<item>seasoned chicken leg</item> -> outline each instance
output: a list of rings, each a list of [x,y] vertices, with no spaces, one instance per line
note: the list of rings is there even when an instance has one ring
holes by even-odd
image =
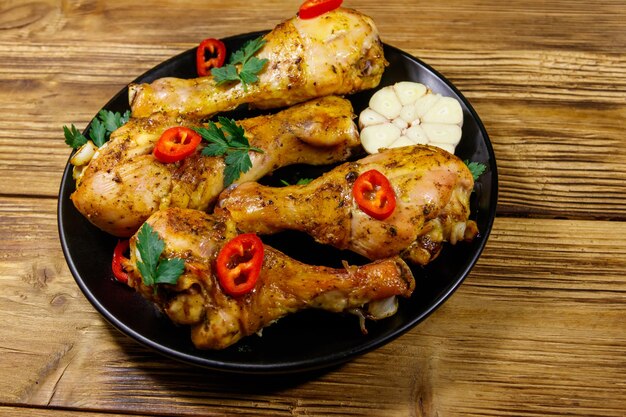
[[[212,216],[196,210],[171,208],[154,213],[147,221],[165,242],[164,257],[182,257],[185,261],[185,270],[175,285],[159,284],[157,292],[143,283],[137,267],[136,237],[131,238],[131,260],[128,266],[131,271],[128,284],[147,298],[157,303],[174,323],[191,326],[192,341],[199,349],[222,349],[236,342],[243,337],[253,334],[285,315],[307,308],[316,308],[336,312],[343,312],[362,307],[367,303],[398,295],[409,297],[416,285],[409,267],[398,257],[358,267],[354,266],[338,269],[303,264],[266,245],[262,270],[253,291],[236,298],[232,297],[223,292],[215,275],[213,267],[217,255],[224,244],[237,235],[234,224],[229,219]]]
[[[209,116],[248,103],[257,108],[276,108],[331,94],[342,95],[376,87],[379,83],[386,64],[381,43],[376,27],[370,18],[354,10],[340,8],[313,19],[305,20],[295,17],[280,24],[263,38],[267,42],[255,56],[269,60],[259,75],[258,82],[248,85],[246,89],[240,84],[229,83],[218,86],[212,76],[193,79],[161,78],[149,84],[129,85],[129,97],[133,117],[146,117],[155,112],[164,112],[201,117]]]
[[[437,256],[445,240],[454,244],[460,240],[473,238],[477,233],[476,223],[469,220],[469,197],[473,188],[473,177],[465,164],[454,155],[435,147],[417,145],[386,150],[378,154],[371,155],[357,162],[345,163],[307,185],[278,188],[266,187],[254,182],[246,183],[225,191],[220,197],[216,213],[230,215],[241,231],[266,234],[288,229],[302,231],[312,235],[318,242],[354,251],[370,259],[379,259],[397,255],[417,264],[426,264]],[[386,176],[394,189],[397,205],[391,216],[384,220],[376,220],[361,210],[352,196],[352,185],[360,174],[374,168]]]
[[[200,148],[191,156],[177,163],[165,164],[158,162],[152,155],[153,146],[163,131],[172,126],[194,124],[188,120],[159,114],[143,119],[133,119],[112,134],[109,142],[98,151],[83,173],[71,198],[77,209],[99,228],[114,235],[124,237],[132,235],[149,216],[158,209],[171,206],[208,210],[223,189],[224,157],[202,157]],[[360,148],[357,129],[353,121],[353,111],[349,101],[335,96],[329,96],[295,106],[273,115],[256,117],[237,122],[243,127],[251,145],[262,149],[265,153],[251,152],[252,168],[239,177],[240,182],[258,179],[280,167],[300,163],[321,165],[345,160]]]

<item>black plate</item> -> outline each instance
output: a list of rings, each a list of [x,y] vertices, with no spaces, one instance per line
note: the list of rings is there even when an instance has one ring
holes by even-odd
[[[73,276],[89,301],[113,326],[137,341],[167,356],[192,364],[219,370],[252,373],[281,373],[316,369],[340,363],[381,346],[410,329],[430,314],[449,297],[465,278],[483,250],[495,216],[497,197],[497,172],[493,149],[481,121],[469,103],[449,81],[421,61],[393,47],[385,45],[385,55],[390,64],[384,74],[380,87],[400,81],[411,80],[428,85],[433,91],[459,99],[464,112],[463,136],[456,153],[460,158],[487,164],[488,169],[478,180],[472,198],[472,216],[478,223],[481,235],[470,244],[447,245],[438,259],[426,267],[412,267],[417,283],[413,296],[407,300],[401,300],[398,313],[393,317],[377,322],[368,322],[368,335],[361,334],[356,316],[331,314],[320,311],[305,311],[285,318],[264,330],[262,338],[254,335],[222,351],[203,351],[195,349],[190,340],[188,328],[175,326],[153,306],[129,288],[113,281],[110,263],[116,239],[91,225],[74,207],[69,198],[75,187],[69,162],[64,172],[59,195],[58,212],[59,231],[63,250]],[[309,237],[296,233],[283,233],[263,240],[306,263],[339,266],[341,259],[363,264],[363,258],[316,244]],[[191,78],[195,76],[195,49],[191,49],[162,63],[139,77],[135,82],[149,82],[164,76]],[[124,88],[103,107],[108,110],[121,111],[128,109],[128,89]],[[271,178],[292,178],[316,173],[311,168],[299,166],[283,169]],[[224,39],[228,51],[237,50],[245,41],[261,34],[254,33]],[[366,107],[373,90],[360,93],[350,97],[357,114]],[[247,113],[241,110],[232,114],[238,118]]]

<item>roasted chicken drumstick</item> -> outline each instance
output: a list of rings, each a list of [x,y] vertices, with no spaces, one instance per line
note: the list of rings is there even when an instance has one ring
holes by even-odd
[[[306,185],[271,188],[254,182],[244,183],[222,192],[215,212],[230,216],[241,231],[268,234],[287,229],[305,232],[313,236],[318,242],[342,249],[349,249],[370,259],[379,259],[397,255],[416,264],[425,265],[438,255],[445,240],[454,244],[458,241],[475,237],[478,231],[475,221],[469,220],[469,199],[474,184],[472,175],[465,164],[457,157],[436,147],[416,145],[386,150],[358,161],[343,164]],[[359,174],[374,168],[387,177],[394,191],[397,205],[390,217],[380,221],[371,217],[359,208],[352,193],[352,187]]]
[[[386,64],[381,43],[376,27],[370,18],[354,10],[340,8],[313,19],[305,20],[295,17],[280,24],[264,37],[266,43],[256,56],[261,59],[269,59],[264,69],[260,73],[258,82],[245,86],[231,82],[219,86],[211,75],[194,79],[181,79],[169,77],[156,80],[150,84],[135,84],[129,86],[129,99],[133,117],[146,117],[155,112],[163,112],[201,117],[209,116],[222,111],[230,110],[247,103],[257,108],[275,108],[294,104],[314,98],[332,94],[342,95],[376,87],[379,83]]]
[[[116,236],[125,237],[131,236],[152,213],[159,209],[171,206],[207,210],[212,207],[216,198],[223,189],[224,157],[201,156],[200,146],[196,153],[177,163],[164,164],[156,160],[151,152],[161,133],[171,126],[194,124],[188,120],[161,114],[156,114],[144,119],[133,119],[112,134],[110,140],[93,158],[77,182],[77,190],[70,196],[77,209],[99,228]],[[335,96],[329,96],[297,105],[273,115],[255,117],[238,122],[252,146],[261,148],[265,153],[250,152],[252,168],[240,176],[238,181],[249,181],[258,179],[280,167],[300,163],[322,165],[345,160],[360,148],[357,129],[353,121],[353,110],[349,101]]]
[[[336,312],[343,312],[362,307],[368,303],[394,296],[410,296],[416,284],[408,266],[398,257],[379,261],[359,267],[352,266],[341,269],[305,265],[266,245],[261,271],[255,286],[249,293],[236,297],[226,295],[215,275],[216,258],[220,250],[229,240],[238,235],[235,226],[230,219],[217,217],[195,210],[172,208],[154,213],[147,222],[165,243],[164,257],[182,257],[185,261],[185,269],[175,285],[159,284],[157,290],[144,284],[137,265],[136,237],[131,238],[131,258],[128,266],[131,271],[128,284],[147,298],[157,303],[175,324],[191,325],[191,334],[194,345],[201,349],[222,349],[236,342],[243,337],[253,334],[285,315],[307,308],[316,308]]]

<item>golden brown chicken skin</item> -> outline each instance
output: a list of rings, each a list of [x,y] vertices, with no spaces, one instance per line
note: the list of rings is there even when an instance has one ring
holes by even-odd
[[[207,210],[211,208],[223,187],[224,157],[201,156],[201,146],[195,154],[177,163],[165,164],[156,160],[152,154],[154,145],[163,131],[172,126],[200,124],[182,117],[174,117],[159,113],[147,118],[133,119],[112,134],[110,140],[91,161],[77,182],[77,189],[71,196],[74,206],[95,225],[106,232],[122,237],[131,236],[150,215],[157,210],[171,206]],[[349,101],[335,96],[329,96],[297,105],[275,114],[247,119],[238,122],[252,146],[262,149],[265,153],[249,152],[253,168],[240,176],[236,182],[256,180],[280,167],[300,163],[322,165],[345,160],[355,153],[361,151],[357,128],[353,121],[353,110]]]
[[[209,116],[219,112],[234,109],[243,103],[264,109],[282,107],[331,94],[342,95],[376,87],[379,83],[386,64],[377,29],[370,18],[354,10],[339,8],[316,18],[305,20],[295,17],[280,24],[263,38],[267,41],[256,57],[268,59],[266,66],[259,74],[258,82],[248,85],[245,90],[242,84],[229,83],[218,86],[211,75],[194,79],[163,78],[148,84],[135,84],[129,86],[129,99],[133,117],[146,117],[155,112],[163,112],[200,117]]]
[[[321,243],[328,244],[340,249],[349,249],[370,259],[379,259],[397,255],[417,264],[425,265],[438,255],[445,241],[453,242],[474,238],[478,231],[475,222],[468,219],[470,211],[469,200],[474,184],[472,175],[465,164],[457,157],[436,147],[418,145],[386,150],[357,161],[343,164],[306,185],[270,188],[251,181],[222,192],[215,212],[230,216],[241,231],[268,234],[288,229],[308,233]],[[352,194],[352,187],[359,174],[374,168],[387,177],[395,193],[397,205],[390,217],[380,221],[371,217],[359,208]]]
[[[128,284],[148,299],[159,305],[174,323],[191,326],[191,335],[194,345],[201,349],[221,349],[231,345],[244,337],[255,333],[285,315],[307,308],[323,309],[333,312],[344,312],[361,307],[370,302],[394,296],[410,297],[415,285],[414,279],[408,266],[398,257],[379,261],[362,266],[353,266],[342,269],[305,265],[266,245],[262,269],[257,282],[252,291],[239,297],[232,297],[224,293],[214,273],[214,262],[221,248],[238,233],[232,221],[195,210],[171,208],[154,213],[147,221],[165,242],[164,257],[182,257],[185,261],[185,270],[176,285],[158,284],[157,290],[144,284],[136,266],[137,260],[136,237],[131,238],[131,259],[128,266],[131,272]]]

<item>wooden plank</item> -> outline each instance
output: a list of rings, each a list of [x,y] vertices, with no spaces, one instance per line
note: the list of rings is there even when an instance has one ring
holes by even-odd
[[[95,315],[72,278],[62,255],[56,225],[55,201],[51,199],[16,199],[2,198],[0,202],[0,239],[2,250],[0,260],[0,301],[2,336],[0,347],[3,359],[0,363],[2,403],[21,403],[31,385],[53,390],[54,386],[46,385],[46,377],[62,375],[67,354],[72,352],[75,341],[92,326],[102,325],[101,319]],[[15,378],[15,369],[19,369],[20,381]]]
[[[626,211],[626,153],[620,133],[626,126],[626,106],[612,106],[593,108],[588,104],[569,104],[567,108],[530,101],[514,101],[495,99],[489,102],[479,98],[475,106],[482,115],[494,146],[499,174],[499,215],[528,215],[579,218],[626,219]]]
[[[480,415],[557,416],[566,410],[572,416],[621,416],[626,405],[626,361],[624,323],[626,319],[626,223],[618,222],[498,218],[485,252],[467,280],[445,305],[419,326],[388,345],[336,368],[308,375],[265,377],[227,375],[190,367],[156,355],[116,331],[103,321],[81,294],[62,259],[56,231],[55,203],[52,199],[3,198],[0,202],[0,247],[5,248],[0,259],[0,325],[2,332],[0,372],[0,404],[94,410],[98,412],[179,415],[364,415]]]
[[[114,417],[118,417],[127,416],[127,414],[107,413],[92,412],[88,411],[64,409],[44,408],[22,407],[0,406],[0,415],[5,416],[10,416],[15,417],[19,416],[36,417]],[[134,416],[141,417],[148,417],[148,414],[134,414]]]
[[[615,51],[626,42],[623,24],[624,9],[622,0],[595,1],[592,8],[587,3],[574,0],[558,0],[547,3],[541,0],[511,0],[504,7],[498,2],[475,0],[452,0],[425,5],[419,2],[363,0],[352,0],[345,5],[355,8],[373,16],[385,39],[397,43],[402,47],[413,46],[417,43],[424,45],[445,45],[448,50],[498,50],[534,48],[592,51]],[[252,7],[244,0],[206,2],[151,0],[140,2],[63,1],[60,6],[56,0],[49,0],[26,3],[14,0],[7,0],[1,6],[0,23],[5,40],[18,40],[27,38],[33,41],[46,41],[52,38],[85,41],[91,36],[106,43],[125,42],[129,39],[136,39],[150,45],[167,44],[173,40],[194,43],[207,36],[220,37],[248,31],[267,29],[296,13],[299,4],[289,0],[265,2],[262,12]],[[165,12],[169,22],[177,22],[180,26],[173,29],[172,25],[162,24]],[[411,18],[398,19],[399,15]]]
[[[546,3],[539,0],[516,0],[508,2],[504,8],[501,3],[486,1],[471,1],[457,0],[425,4],[420,2],[379,2],[359,2],[355,7],[375,17],[378,26],[386,41],[391,41],[403,48],[421,45],[437,45],[451,51],[460,50],[490,51],[495,50],[548,49],[617,52],[615,45],[626,45],[626,37],[618,17],[624,14],[623,4],[618,0],[594,2],[592,11],[587,4],[571,0],[559,0]],[[606,35],[616,43],[606,42]],[[411,16],[405,19],[398,19],[398,16]],[[575,27],[579,30],[568,30]]]

